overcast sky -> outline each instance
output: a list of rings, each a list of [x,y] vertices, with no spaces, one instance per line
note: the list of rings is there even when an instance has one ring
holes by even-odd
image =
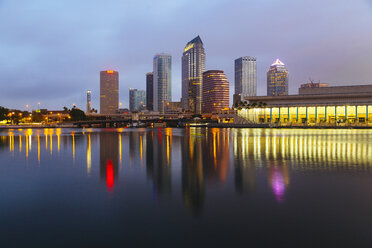
[[[0,106],[25,109],[25,105],[29,104],[33,110],[37,106],[37,102],[41,102],[41,108],[60,109],[64,106],[71,107],[73,103],[85,110],[86,99],[85,90],[92,89],[93,107],[99,108],[99,71],[109,69],[119,70],[120,83],[120,99],[124,107],[128,106],[128,88],[145,89],[145,73],[152,71],[152,58],[157,53],[164,52],[172,54],[172,101],[179,101],[181,93],[181,57],[185,44],[199,34],[202,38],[206,53],[206,69],[221,69],[225,71],[231,86],[230,93],[234,92],[234,59],[243,56],[257,56],[258,74],[258,95],[266,95],[266,72],[275,59],[279,58],[285,63],[290,73],[289,84],[290,94],[296,94],[300,84],[308,82],[309,78],[334,85],[372,84],[372,1],[367,0],[188,0],[13,0],[0,0]]]

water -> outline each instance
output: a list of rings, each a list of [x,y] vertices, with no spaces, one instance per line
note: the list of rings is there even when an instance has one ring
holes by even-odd
[[[349,247],[372,247],[372,130],[307,130],[285,129],[213,129],[192,128],[188,129],[44,129],[0,130],[0,247]]]

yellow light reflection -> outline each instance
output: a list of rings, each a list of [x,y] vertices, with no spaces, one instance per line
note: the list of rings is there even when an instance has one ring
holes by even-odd
[[[14,134],[12,130],[10,130],[8,131],[9,141],[9,148],[10,152],[13,152],[14,150]]]
[[[120,165],[122,162],[122,137],[120,132],[119,134],[119,157]]]
[[[37,135],[38,149],[38,163],[40,166],[40,137],[41,136]]]
[[[22,150],[22,139],[20,134],[19,136],[19,150],[20,154]]]
[[[167,163],[169,166],[170,160],[170,145],[169,136],[166,136],[167,144],[166,146],[167,150]]]
[[[61,130],[59,127],[57,130],[56,128],[57,142],[57,147],[59,153],[60,150],[60,142]]]
[[[90,134],[88,134],[88,138],[87,153],[87,174],[89,175],[91,171],[91,138]]]
[[[75,140],[74,133],[70,134],[72,135],[73,151],[73,161],[75,161]]]
[[[47,152],[48,146],[48,130],[46,129],[44,130],[45,140],[45,146]]]
[[[27,141],[27,139],[25,143],[26,143],[26,159],[28,159],[29,145],[28,146],[29,143]]]
[[[54,130],[52,129],[50,129],[48,133],[49,133],[50,141],[50,153],[52,156],[53,146],[53,138]]]

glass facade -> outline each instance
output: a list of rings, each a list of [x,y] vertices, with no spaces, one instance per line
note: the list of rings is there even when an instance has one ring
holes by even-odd
[[[203,44],[199,36],[196,37],[186,45],[182,58],[182,98],[181,100],[182,108],[187,111],[197,113],[201,113],[202,109],[202,87],[203,73],[205,70],[205,53],[204,49]]]
[[[203,113],[217,113],[224,109],[229,108],[229,84],[223,70],[210,70],[203,73],[203,86],[202,90],[203,94]]]
[[[165,112],[167,102],[171,102],[171,70],[172,60],[171,55],[167,54],[156,54],[153,60],[153,65],[154,69],[153,74],[153,110],[163,113]]]
[[[101,71],[100,74],[100,113],[103,114],[115,114],[118,109],[119,101],[119,75],[117,71],[108,70],[106,71]]]
[[[146,91],[143,90],[131,89],[129,91],[129,100],[130,110],[131,112],[135,112],[140,111],[145,109],[146,103]]]
[[[235,94],[237,95],[241,95],[242,98],[250,96],[256,96],[257,94],[257,69],[256,58],[247,56],[246,57],[242,57],[235,60]]]
[[[281,96],[288,95],[288,74],[289,74],[284,64],[278,59],[275,63],[272,64],[268,72],[267,73],[267,96]]]

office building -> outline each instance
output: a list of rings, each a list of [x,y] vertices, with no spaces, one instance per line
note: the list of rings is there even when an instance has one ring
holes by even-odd
[[[153,111],[153,73],[151,72],[146,74],[146,109],[150,111]]]
[[[103,114],[115,114],[118,109],[119,101],[119,75],[117,71],[109,70],[105,71],[101,71],[100,74],[100,113]]]
[[[129,101],[130,111],[133,112],[137,112],[145,109],[146,107],[146,91],[142,90],[132,89],[132,87],[129,91]]]
[[[278,59],[271,65],[271,66],[268,72],[267,73],[267,95],[270,96],[283,96],[288,95],[288,72],[284,64]]]
[[[242,57],[235,60],[235,95],[239,95],[243,98],[250,96],[256,96],[257,94],[257,69],[256,58],[247,56],[243,57]]]
[[[189,112],[201,113],[202,107],[202,85],[203,73],[205,70],[205,54],[202,39],[198,36],[189,42],[188,42],[184,50],[182,58],[182,97],[181,101],[183,109]]]
[[[91,90],[87,90],[87,100],[86,113],[91,113],[91,109],[92,111],[91,106]]]
[[[229,84],[223,70],[209,70],[203,73],[203,86],[202,90],[203,104],[203,113],[216,113],[224,109],[229,109]]]
[[[171,102],[171,66],[172,62],[171,55],[167,54],[156,54],[153,60],[153,110],[161,113],[165,112],[167,102]]]

